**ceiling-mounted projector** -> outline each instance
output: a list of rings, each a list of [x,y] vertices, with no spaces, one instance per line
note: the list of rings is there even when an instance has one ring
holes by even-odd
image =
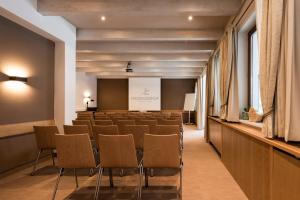
[[[131,61],[129,61],[126,68],[126,72],[133,72],[133,69],[131,67]]]

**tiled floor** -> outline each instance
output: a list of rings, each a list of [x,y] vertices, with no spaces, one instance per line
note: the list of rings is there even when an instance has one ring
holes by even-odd
[[[184,136],[184,151],[183,160],[184,164],[183,179],[183,200],[242,200],[247,198],[230,175],[211,146],[204,141],[203,135],[203,131],[198,131],[192,126],[186,126]],[[39,165],[40,168],[35,176],[29,176],[31,168],[29,168],[0,179],[0,199],[7,200],[38,200],[51,199],[52,192],[56,179],[57,170],[49,166],[51,164],[50,160],[44,162]],[[71,170],[62,177],[56,199],[93,199],[93,195],[95,190],[96,176],[91,177],[87,176],[88,172],[86,169],[79,172],[79,189],[75,192],[75,181]],[[163,200],[176,199],[176,186],[179,182],[179,176],[171,171],[162,171],[158,172],[158,176],[151,178],[149,182],[150,186],[148,189],[143,189],[143,199],[159,199]],[[101,199],[135,199],[135,186],[137,183],[137,176],[127,172],[127,176],[123,177],[115,176],[114,179],[115,188],[113,190],[108,187],[109,184],[107,175],[103,177],[103,183],[104,187],[101,188]],[[167,177],[160,175],[167,174],[172,175]]]

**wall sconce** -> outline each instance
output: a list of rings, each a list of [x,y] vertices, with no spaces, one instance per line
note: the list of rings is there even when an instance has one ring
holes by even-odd
[[[18,81],[26,83],[28,82],[28,78],[24,77],[12,76],[8,76],[9,80],[16,81]]]

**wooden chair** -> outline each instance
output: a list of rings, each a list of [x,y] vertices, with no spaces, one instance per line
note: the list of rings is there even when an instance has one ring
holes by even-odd
[[[87,125],[64,125],[64,134],[68,135],[81,134],[88,134],[89,136],[89,129]]]
[[[91,121],[87,120],[74,120],[72,121],[73,125],[86,125],[88,128],[88,133],[91,138],[93,138],[93,134],[92,127],[93,123],[92,125]]]
[[[96,142],[96,146],[97,150],[99,148],[98,145],[98,135],[119,135],[119,130],[117,125],[104,125],[106,126],[100,125],[96,125],[94,126],[93,127],[93,134],[96,141],[95,144]]]
[[[155,134],[160,135],[171,135],[175,134],[180,135],[181,131],[180,133],[180,129],[179,125],[156,125],[155,132]]]
[[[42,151],[47,150],[51,152],[53,166],[55,166],[54,154],[53,150],[56,149],[55,138],[55,134],[59,134],[58,128],[55,126],[33,126],[35,136],[37,145],[38,151],[35,163],[34,162],[33,170],[31,174],[32,176],[36,172],[36,168]]]
[[[172,168],[179,169],[180,173],[180,181],[179,194],[181,200],[182,198],[182,164],[180,147],[179,143],[180,139],[180,136],[176,134],[174,135],[152,135],[146,134],[144,137],[144,149],[143,164],[145,175],[145,186],[148,187],[148,169],[163,168]]]
[[[58,165],[60,168],[56,183],[54,189],[52,200],[54,200],[56,195],[60,179],[63,174],[62,172],[65,168],[74,170],[75,181],[76,183],[76,188],[78,188],[78,181],[77,176],[76,169],[83,168],[97,168],[89,136],[86,134],[78,134],[76,135],[57,135],[55,136],[57,148]],[[96,191],[95,194],[96,196]]]
[[[124,130],[125,131],[120,134],[124,134],[127,135],[132,134],[134,138],[135,148],[139,150],[143,150],[144,136],[146,134],[150,134],[150,130],[148,125],[126,125]]]
[[[139,125],[147,125],[149,126],[150,134],[155,133],[156,126],[157,124],[157,120],[139,120],[141,121],[137,121],[136,124]]]
[[[117,126],[118,124],[119,131],[120,133],[124,132],[126,124],[127,125],[135,125],[135,121],[133,120],[117,120],[116,123]]]
[[[97,120],[112,120],[107,116],[95,116],[95,120],[94,118],[95,122]]]
[[[113,125],[113,121],[111,120],[95,120],[95,125],[103,125],[101,126],[109,125]]]
[[[139,178],[138,197],[141,198],[142,175],[142,164],[138,164],[134,142],[133,135],[120,135],[114,136],[102,135],[98,135],[98,139],[100,152],[100,166],[97,179],[96,194],[96,199],[98,199],[99,194],[99,190],[101,185],[103,169],[107,169],[122,168],[122,169],[129,168],[135,168],[139,169]]]

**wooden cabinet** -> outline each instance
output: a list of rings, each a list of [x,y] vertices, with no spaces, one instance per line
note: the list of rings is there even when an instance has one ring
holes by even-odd
[[[300,148],[277,140],[271,140],[264,138],[258,129],[245,126],[241,124],[223,122],[217,119],[208,118],[208,133],[209,141],[214,145],[221,155],[221,159],[225,166],[250,200],[300,200],[300,159],[298,159],[294,156],[300,157]]]
[[[211,120],[208,121],[209,135],[209,140],[214,146],[221,155],[222,149],[222,125],[219,123],[215,121]]]
[[[273,156],[273,166],[272,175],[273,179],[272,184],[272,199],[275,200],[284,200],[282,199],[291,200],[299,200],[300,198],[300,160],[284,152],[274,149]]]
[[[224,164],[249,199],[261,200],[265,200],[270,199],[270,193],[269,195],[270,187],[270,178],[269,174],[270,164],[270,159],[269,146],[250,137],[242,134],[235,130],[225,126],[222,127],[223,133],[223,149],[221,157]]]

